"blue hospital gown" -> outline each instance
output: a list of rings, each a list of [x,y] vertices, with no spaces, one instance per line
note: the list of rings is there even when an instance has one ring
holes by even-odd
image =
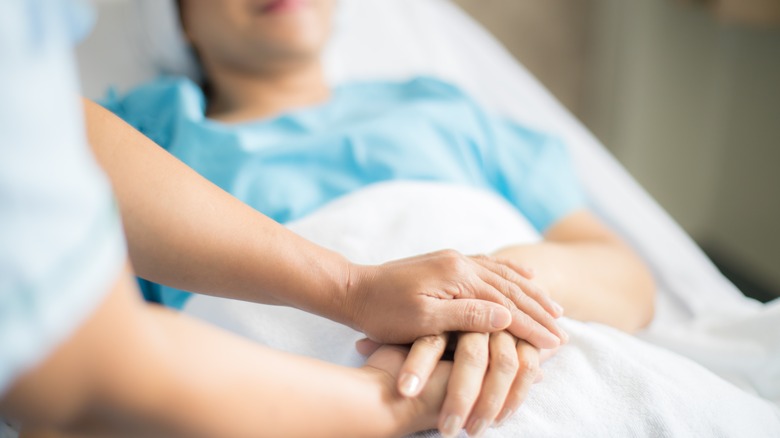
[[[378,82],[352,83],[335,88],[328,102],[267,119],[228,125],[205,118],[205,96],[196,84],[186,79],[168,77],[143,85],[121,98],[108,98],[106,106],[202,175],[249,205],[282,224],[303,217],[332,200],[373,183],[394,180],[433,181],[464,185],[494,191],[516,206],[540,232],[564,216],[583,206],[584,200],[564,144],[557,138],[488,114],[456,87],[435,79],[423,77],[404,82]],[[170,288],[145,284],[146,295],[174,307],[182,307],[189,295]]]

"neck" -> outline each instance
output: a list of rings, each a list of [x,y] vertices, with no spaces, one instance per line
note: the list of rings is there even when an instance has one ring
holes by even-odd
[[[306,64],[301,64],[289,68],[250,73],[216,69],[209,71],[210,83],[212,87],[207,113],[209,118],[226,122],[236,122],[269,117],[293,109],[313,105],[325,101],[330,94],[321,63],[317,60]]]

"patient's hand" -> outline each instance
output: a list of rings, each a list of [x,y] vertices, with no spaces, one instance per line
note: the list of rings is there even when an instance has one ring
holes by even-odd
[[[531,385],[541,380],[543,373],[539,365],[558,350],[540,350],[525,341],[519,340],[506,331],[491,334],[473,333],[461,333],[457,335],[453,366],[447,386],[446,396],[436,425],[445,437],[455,436],[464,427],[472,437],[481,436],[489,426],[502,422],[516,411],[528,395]],[[408,397],[417,397],[430,383],[430,375],[438,365],[447,345],[446,334],[421,338],[415,342],[398,375],[398,391]],[[379,345],[368,340],[358,341],[357,348],[363,354],[370,354]]]
[[[383,385],[395,417],[399,421],[397,435],[405,435],[424,430],[432,429],[436,427],[437,420],[446,392],[452,366],[450,362],[442,362],[431,369],[431,376],[428,384],[418,397],[412,398],[404,397],[396,390],[396,383],[403,363],[409,352],[409,348],[387,345],[382,346],[372,343],[369,351],[365,351],[371,355],[362,369],[379,378]]]
[[[541,380],[543,375],[540,366],[543,360],[551,356],[558,349],[541,351],[527,342],[516,338],[507,332],[500,332],[492,334],[472,333],[460,333],[455,352],[453,370],[448,384],[447,395],[438,421],[439,429],[445,437],[455,436],[462,428],[466,429],[470,437],[479,437],[491,426],[502,422],[516,411],[526,398],[532,385]],[[430,351],[422,354],[432,355],[436,352]],[[410,356],[410,362],[415,359]]]
[[[486,256],[467,257],[451,250],[447,250],[396,261],[377,266],[357,266],[351,271],[344,309],[348,323],[376,342],[399,344],[409,343],[423,336],[455,331],[487,333],[506,330],[540,348],[554,348],[566,341],[566,334],[558,326],[554,318],[561,316],[562,310],[549,296],[527,278],[531,275],[521,267]]]

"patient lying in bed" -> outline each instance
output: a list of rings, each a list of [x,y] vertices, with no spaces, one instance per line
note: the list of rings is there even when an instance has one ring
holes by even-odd
[[[564,145],[554,137],[498,118],[480,108],[456,87],[431,78],[418,78],[402,83],[354,83],[331,89],[326,83],[319,57],[328,35],[333,1],[283,2],[260,2],[184,0],[179,7],[187,37],[198,56],[205,79],[201,85],[186,78],[163,78],[138,88],[122,98],[111,98],[105,105],[211,181],[263,213],[283,223],[300,219],[335,199],[383,181],[434,181],[489,191],[505,199],[544,236],[544,240],[507,247],[493,254],[534,270],[533,281],[552,295],[573,319],[601,322],[626,331],[635,331],[650,322],[653,310],[653,281],[643,264],[616,235],[588,212]],[[457,414],[454,422],[478,435],[497,417],[504,420],[522,400],[528,387],[519,382],[504,408],[480,401],[472,411],[472,406],[444,406]],[[517,372],[517,362],[537,369],[540,355],[521,340],[506,341],[505,334],[474,336],[475,350],[493,358],[499,345],[509,344],[518,357],[508,384],[494,381],[508,393],[513,378],[528,379],[529,373]],[[184,292],[148,283],[147,296],[180,309],[190,296]],[[472,207],[465,203],[447,213],[454,217]],[[485,385],[492,383],[489,373]]]
[[[391,180],[439,181],[480,188],[497,193],[514,205],[552,245],[535,248],[512,248],[501,252],[502,257],[513,258],[537,270],[535,279],[565,306],[568,316],[605,322],[629,332],[645,325],[652,315],[652,282],[643,266],[619,240],[587,210],[565,147],[556,137],[495,117],[480,108],[457,88],[431,78],[417,78],[404,83],[354,83],[331,89],[324,80],[319,54],[326,41],[332,2],[323,0],[275,13],[253,9],[240,2],[226,2],[224,6],[185,1],[182,10],[187,35],[200,58],[205,79],[202,87],[186,78],[163,78],[138,88],[122,98],[111,98],[105,105],[211,181],[282,224],[303,217],[332,200],[373,183]],[[187,298],[183,292],[158,287],[160,301],[179,308]]]

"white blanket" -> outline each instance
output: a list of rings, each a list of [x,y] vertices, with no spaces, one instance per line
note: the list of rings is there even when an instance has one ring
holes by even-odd
[[[759,307],[751,314],[742,309],[732,317],[681,324],[671,322],[675,304],[660,291],[658,323],[643,339],[674,349],[675,353],[601,325],[563,320],[572,341],[545,365],[545,380],[536,386],[520,411],[500,428],[489,431],[488,436],[584,436],[588,437],[679,436],[780,437],[780,410],[768,400],[778,402],[780,359],[780,305]],[[444,248],[454,248],[467,253],[489,252],[507,244],[530,242],[540,238],[523,217],[496,195],[468,188],[429,183],[394,182],[373,186],[334,202],[306,218],[289,225],[292,230],[324,246],[337,250],[356,262],[371,263]],[[363,335],[327,320],[289,308],[259,305],[196,295],[186,306],[185,312],[272,347],[354,367],[364,362],[352,345]]]

